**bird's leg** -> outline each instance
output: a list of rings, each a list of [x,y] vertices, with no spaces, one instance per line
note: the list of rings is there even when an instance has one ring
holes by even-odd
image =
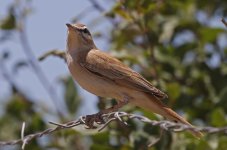
[[[96,122],[98,124],[104,124],[105,122],[102,116],[104,114],[110,113],[111,112],[116,111],[120,108],[124,106],[124,105],[128,103],[129,100],[128,97],[125,96],[123,99],[124,100],[119,101],[118,104],[115,105],[109,108],[102,110],[99,112],[95,114],[89,115],[86,116],[85,123],[88,127],[87,129],[93,129],[98,128],[94,126],[94,122]]]
[[[100,111],[99,113],[104,114],[105,114],[116,111],[128,103],[129,100],[127,99],[122,99],[124,100],[120,101],[115,105],[111,107]]]

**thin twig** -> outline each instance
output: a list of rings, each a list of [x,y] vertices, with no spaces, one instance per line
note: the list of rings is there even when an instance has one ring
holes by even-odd
[[[105,122],[101,124],[97,125],[99,131],[103,130],[110,122],[115,121],[120,121],[124,124],[124,119],[122,118],[132,119],[136,119],[144,123],[148,123],[152,126],[156,126],[160,127],[161,130],[171,131],[171,132],[190,131],[202,132],[204,133],[211,134],[218,133],[223,134],[227,134],[227,127],[218,128],[214,127],[193,127],[186,125],[178,123],[176,123],[168,121],[159,121],[151,120],[146,117],[140,115],[130,114],[129,114],[125,112],[114,112],[102,115],[102,118]],[[13,145],[22,144],[23,149],[27,143],[28,144],[32,139],[39,138],[43,136],[51,134],[59,130],[68,129],[68,128],[72,128],[79,125],[83,125],[87,126],[85,121],[86,117],[87,116],[80,116],[79,119],[62,124],[59,123],[49,122],[57,127],[53,128],[50,128],[43,131],[37,133],[24,136],[25,124],[23,125],[21,133],[21,139],[9,141],[0,141],[0,147],[9,145]],[[152,143],[147,146],[152,146],[156,143],[161,139],[163,133],[161,131],[159,137]]]
[[[39,59],[39,61],[42,61],[47,58],[47,57],[53,55],[51,56],[56,56],[60,58],[65,60],[66,62],[66,56],[64,51],[56,50],[51,50],[45,53],[37,59]]]

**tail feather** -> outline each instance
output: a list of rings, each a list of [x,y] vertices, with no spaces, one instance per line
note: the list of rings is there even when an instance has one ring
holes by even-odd
[[[195,126],[192,125],[182,117],[175,112],[170,108],[165,105],[164,103],[153,96],[148,94],[144,97],[144,99],[142,103],[138,101],[134,101],[137,102],[137,106],[139,106],[149,111],[151,111],[158,114],[162,115],[162,116],[167,118],[168,120],[173,121],[177,123],[181,123],[193,127]],[[192,130],[189,130],[189,132],[195,136],[195,137],[200,138],[204,135],[200,132]]]
[[[164,111],[165,110],[162,115],[168,119],[168,120],[173,121],[177,123],[180,123],[188,125],[192,127],[195,127],[192,125],[182,117],[175,112],[171,109],[167,107],[163,107]],[[201,133],[201,132],[193,130],[189,130],[195,137],[200,138],[204,135]]]

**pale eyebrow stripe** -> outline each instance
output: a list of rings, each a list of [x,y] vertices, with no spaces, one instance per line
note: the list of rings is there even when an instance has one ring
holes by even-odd
[[[88,28],[84,25],[80,24],[74,24],[74,27],[80,30],[83,30]]]
[[[75,27],[78,28],[79,30],[83,30],[88,28],[85,26],[83,27]]]

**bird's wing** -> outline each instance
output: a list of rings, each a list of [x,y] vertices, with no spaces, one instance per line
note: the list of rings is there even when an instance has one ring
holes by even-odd
[[[167,95],[158,89],[156,88],[149,82],[138,73],[134,71],[128,67],[118,60],[105,53],[100,51],[101,50],[92,50],[86,55],[86,60],[81,63],[81,65],[85,67],[87,70],[100,76],[104,78],[109,79],[122,86],[128,87],[136,90],[141,91],[152,94],[154,96],[159,99],[162,99],[167,98]]]

